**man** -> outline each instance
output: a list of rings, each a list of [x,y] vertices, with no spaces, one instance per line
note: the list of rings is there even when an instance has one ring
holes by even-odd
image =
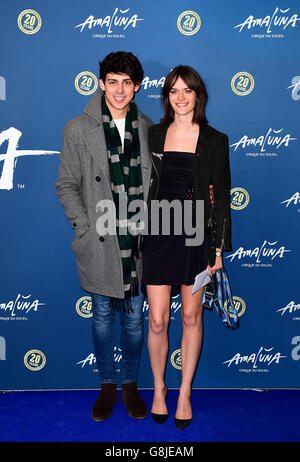
[[[147,409],[137,390],[137,375],[140,355],[143,343],[144,322],[142,309],[144,300],[140,285],[142,265],[136,251],[137,245],[136,239],[127,231],[124,235],[123,222],[118,216],[118,201],[121,193],[128,202],[135,199],[146,200],[149,186],[151,165],[148,143],[148,130],[152,123],[150,119],[141,113],[133,101],[135,94],[139,89],[143,78],[143,69],[138,59],[130,52],[116,52],[108,55],[100,64],[100,87],[85,108],[83,113],[66,124],[64,131],[64,141],[60,159],[59,176],[55,183],[58,197],[75,232],[72,248],[76,258],[80,284],[83,289],[91,294],[93,315],[92,325],[95,353],[100,375],[101,390],[92,410],[92,418],[96,421],[103,421],[110,416],[117,397],[117,380],[114,357],[114,321],[117,310],[120,316],[122,357],[121,372],[122,391],[121,396],[130,416],[137,419],[144,419],[147,414]],[[111,200],[116,207],[116,232],[112,234],[99,235],[99,218],[104,215],[101,200]]]

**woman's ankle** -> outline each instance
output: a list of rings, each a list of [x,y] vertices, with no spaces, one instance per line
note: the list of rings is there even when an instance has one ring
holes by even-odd
[[[163,380],[159,380],[159,381],[154,382],[154,391],[164,391],[166,387],[165,382]]]
[[[191,395],[192,389],[190,385],[185,385],[187,386],[181,386],[179,389],[179,396],[182,398],[186,398],[190,399]]]

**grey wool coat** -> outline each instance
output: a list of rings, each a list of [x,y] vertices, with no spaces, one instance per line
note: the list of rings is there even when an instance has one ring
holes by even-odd
[[[84,109],[84,113],[74,118],[67,123],[64,129],[62,150],[60,156],[59,174],[55,184],[57,195],[74,230],[74,238],[72,244],[72,249],[76,259],[80,286],[87,292],[100,294],[105,296],[123,298],[123,272],[117,235],[110,235],[100,236],[96,229],[96,223],[102,211],[95,208],[99,201],[105,199],[112,199],[107,149],[102,121],[101,104],[102,91],[98,90]],[[151,160],[148,142],[148,129],[152,125],[152,121],[138,110],[138,124],[144,200],[147,200],[151,170]],[[137,273],[139,281],[141,280],[142,266],[141,258],[137,262]]]

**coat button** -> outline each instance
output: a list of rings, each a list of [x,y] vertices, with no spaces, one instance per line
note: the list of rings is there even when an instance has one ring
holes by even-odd
[[[99,239],[102,243],[103,242],[105,241],[105,238],[102,236],[100,236]]]
[[[96,176],[95,179],[98,183],[99,182],[101,181],[101,178],[98,176]]]

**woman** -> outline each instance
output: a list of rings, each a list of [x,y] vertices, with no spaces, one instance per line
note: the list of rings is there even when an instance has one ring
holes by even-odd
[[[164,378],[168,348],[168,330],[171,296],[180,291],[181,295],[182,337],[181,348],[182,378],[175,417],[175,425],[180,429],[184,428],[192,421],[191,392],[192,382],[200,354],[202,342],[202,302],[204,287],[192,295],[195,276],[206,268],[210,276],[222,267],[222,250],[231,250],[230,237],[230,179],[228,137],[208,125],[205,114],[207,95],[205,86],[201,78],[195,70],[187,66],[178,66],[170,72],[166,79],[162,92],[164,107],[164,116],[161,123],[150,128],[150,149],[152,153],[152,173],[148,204],[150,209],[153,199],[180,200],[182,204],[189,199],[193,201],[193,224],[195,224],[195,201],[200,200],[204,201],[204,242],[197,246],[187,246],[185,232],[179,235],[174,232],[174,221],[169,235],[163,235],[161,222],[158,235],[151,235],[150,225],[144,241],[144,253],[143,284],[146,285],[149,304],[149,320],[148,347],[154,379],[154,394],[151,414],[157,423],[163,423],[168,416],[166,401],[167,389]],[[214,203],[214,219],[212,220],[209,186],[213,185]]]

